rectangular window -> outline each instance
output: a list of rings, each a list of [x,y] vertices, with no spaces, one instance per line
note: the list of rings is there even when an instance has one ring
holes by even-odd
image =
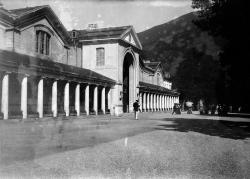
[[[97,48],[96,51],[96,66],[104,66],[105,64],[105,52],[104,48]]]
[[[50,37],[47,33],[46,35],[46,55],[49,55],[50,41]]]
[[[41,37],[40,42],[41,42],[40,47],[40,53],[43,54],[44,54],[44,32],[41,32],[41,36],[39,37]]]
[[[49,55],[50,49],[50,36],[51,38],[50,34],[46,33],[47,32],[41,31],[40,30],[36,32],[36,52],[40,54],[42,54]]]
[[[36,52],[40,51],[39,50],[39,34],[40,34],[38,30],[36,33]]]

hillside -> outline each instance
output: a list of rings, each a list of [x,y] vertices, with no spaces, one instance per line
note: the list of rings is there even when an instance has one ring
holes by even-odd
[[[165,71],[169,71],[172,76],[175,76],[177,68],[181,62],[185,60],[185,54],[190,54],[189,52],[193,47],[199,52],[204,52],[204,55],[210,55],[215,57],[219,49],[217,45],[215,45],[213,38],[206,33],[201,31],[191,22],[197,18],[196,13],[189,13],[164,24],[159,25],[145,31],[138,33],[138,36],[141,42],[143,47],[144,53],[143,55],[145,59],[149,59],[153,61],[161,61],[165,70]]]

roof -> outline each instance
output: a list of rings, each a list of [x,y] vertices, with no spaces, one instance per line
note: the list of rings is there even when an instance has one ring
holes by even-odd
[[[5,71],[14,72],[26,73],[30,75],[39,76],[49,77],[59,79],[60,79],[83,82],[110,86],[115,84],[115,81],[109,78],[88,69],[73,66],[47,60],[18,53],[12,51],[0,50],[0,69]]]
[[[66,29],[59,19],[50,7],[49,5],[45,5],[43,6],[39,6],[23,8],[10,10],[7,10],[3,8],[0,9],[0,19],[4,21],[6,23],[11,24],[14,28],[18,30],[19,29],[27,26],[43,19],[46,18],[47,20],[50,24],[55,30],[60,38],[64,41],[65,45],[68,46],[72,43],[71,39]]]
[[[160,66],[161,62],[144,62],[145,66],[146,66],[154,70],[155,72],[159,66]]]
[[[92,29],[76,30],[77,32],[77,38],[80,40],[87,40],[104,39],[108,39],[112,38],[113,39],[117,39],[121,37],[125,32],[129,30],[132,26],[123,26],[119,27],[114,27],[104,28]],[[73,31],[69,31],[70,35],[72,32]]]
[[[10,13],[16,15],[16,16],[20,16],[24,15],[28,13],[30,13],[42,8],[47,7],[48,7],[48,5],[45,5],[41,6],[30,7],[15,9],[9,10]]]
[[[7,10],[3,8],[0,8],[0,21],[1,19],[0,23],[2,21],[9,24],[13,24],[14,20],[14,18],[12,14]]]
[[[109,42],[115,42],[120,41],[118,42],[125,43],[131,45],[136,48],[140,50],[142,49],[142,46],[137,35],[134,30],[133,26],[122,26],[118,27],[113,27],[101,28],[93,29],[75,30],[69,31],[70,36],[72,37],[72,33],[76,31],[76,35],[75,39],[79,41],[84,41],[85,43],[84,42],[85,46],[87,44],[99,43],[98,44]],[[134,44],[124,39],[130,33],[131,34],[133,39],[134,39]]]
[[[156,85],[143,82],[139,82],[140,88],[140,90],[145,91],[152,91],[160,93],[165,93],[178,96],[179,94],[179,93],[172,90],[170,90],[166,88]]]

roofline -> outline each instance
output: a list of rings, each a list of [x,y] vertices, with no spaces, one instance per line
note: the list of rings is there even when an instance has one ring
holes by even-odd
[[[98,39],[84,40],[79,40],[79,42],[90,42],[94,41],[92,42],[98,41],[102,41],[115,40],[119,41],[120,40],[126,43],[131,45],[136,48],[140,50],[141,50],[143,49],[139,48],[133,44],[124,40],[125,39],[119,38],[107,38],[103,39]]]
[[[34,6],[34,9],[23,13],[19,15],[17,15],[14,13],[13,12],[14,16],[16,16],[18,18],[19,18],[25,15],[39,10],[43,8],[49,7],[50,9],[50,6],[48,5],[44,5],[42,6]],[[19,8],[17,9],[13,9],[9,10],[10,12],[15,10],[24,9],[26,8]],[[27,8],[29,8],[28,6]],[[30,8],[32,8],[31,6]]]
[[[112,40],[119,40],[121,38],[106,38],[104,39],[99,39],[85,40],[79,40],[79,42],[82,42],[87,41],[85,42],[92,41],[99,41]]]

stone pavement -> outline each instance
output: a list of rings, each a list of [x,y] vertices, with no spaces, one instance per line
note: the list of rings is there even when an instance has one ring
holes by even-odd
[[[172,115],[168,112],[161,112],[153,113],[139,113],[140,120],[134,120],[133,114],[126,114],[120,117],[102,116],[78,117],[74,117],[68,120],[56,119],[31,120],[21,121],[0,121],[0,147],[1,151],[0,156],[0,177],[27,178],[155,178],[249,178],[250,174],[250,120],[245,118],[233,118],[225,117],[221,118],[214,116],[201,116],[196,114],[188,115],[184,113],[180,115]]]

